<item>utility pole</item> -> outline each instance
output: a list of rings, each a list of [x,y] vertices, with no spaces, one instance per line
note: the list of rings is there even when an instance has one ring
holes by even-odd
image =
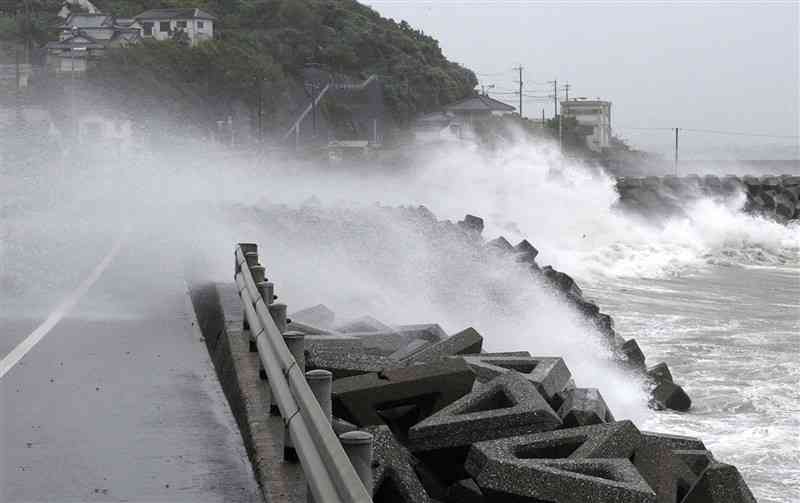
[[[678,176],[678,166],[679,158],[678,154],[679,150],[678,151],[679,143],[679,128],[675,128],[675,144],[674,159],[674,163],[675,175]]]
[[[558,118],[558,81],[554,79],[553,84],[554,88],[554,96],[553,94],[554,102],[554,118]]]
[[[569,91],[571,86],[570,85],[568,81],[564,86],[566,95],[565,97],[565,101],[569,101]]]
[[[522,65],[521,65],[513,69],[518,70],[519,78],[518,82],[519,86],[519,92],[518,90],[519,98],[519,114],[521,119],[523,116],[523,78],[522,73],[523,69]]]
[[[258,94],[258,118],[257,122],[258,128],[258,143],[261,144],[263,137],[263,128],[262,123],[263,105],[262,103],[263,99],[263,81],[259,78],[257,78]]]

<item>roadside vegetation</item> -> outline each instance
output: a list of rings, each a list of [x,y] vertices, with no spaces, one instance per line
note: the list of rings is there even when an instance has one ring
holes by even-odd
[[[394,123],[401,127],[408,124],[417,114],[435,110],[472,93],[477,81],[473,72],[445,58],[436,40],[404,23],[384,18],[368,7],[352,0],[212,0],[208,1],[168,0],[105,0],[96,2],[99,9],[121,17],[132,16],[149,8],[196,7],[206,10],[219,18],[215,26],[215,39],[190,48],[181,40],[145,43],[123,50],[114,51],[97,64],[92,77],[108,84],[110,88],[140,102],[151,96],[168,97],[172,111],[182,114],[198,113],[219,117],[224,108],[233,112],[238,106],[253,111],[261,107],[265,129],[284,126],[288,118],[291,90],[302,89],[302,74],[307,65],[319,67],[340,77],[360,81],[374,74],[381,77],[384,87],[384,101]]]

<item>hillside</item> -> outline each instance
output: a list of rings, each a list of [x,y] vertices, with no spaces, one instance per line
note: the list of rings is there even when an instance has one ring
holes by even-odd
[[[100,9],[122,17],[131,16],[148,8],[194,6],[214,13],[219,19],[215,27],[216,39],[190,49],[177,42],[147,43],[125,50],[114,51],[98,65],[92,76],[120,96],[146,104],[157,98],[161,112],[166,100],[170,115],[185,115],[187,119],[205,121],[245,110],[255,113],[260,100],[265,130],[284,128],[291,114],[291,93],[301,85],[303,68],[309,63],[320,66],[340,77],[361,80],[373,74],[379,75],[384,85],[384,102],[396,126],[403,127],[415,116],[470,94],[477,82],[473,72],[445,58],[436,40],[405,23],[383,18],[371,8],[350,0],[103,0],[95,3]]]

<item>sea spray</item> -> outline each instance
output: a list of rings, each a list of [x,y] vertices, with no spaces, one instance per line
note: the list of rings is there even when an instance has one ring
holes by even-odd
[[[263,243],[266,264],[280,285],[281,299],[298,308],[326,302],[342,316],[369,314],[393,323],[439,322],[450,332],[472,325],[484,334],[489,350],[527,350],[534,354],[565,356],[579,386],[599,386],[616,416],[638,419],[647,413],[641,384],[617,369],[595,329],[516,264],[480,253],[439,231],[374,205],[425,204],[439,217],[457,219],[470,212],[485,216],[489,238],[501,233],[513,241],[526,237],[541,251],[539,262],[579,276],[664,275],[678,267],[700,263],[732,245],[725,229],[736,228],[740,246],[791,254],[796,230],[738,214],[737,208],[704,201],[684,219],[654,225],[618,212],[613,179],[601,170],[561,158],[552,147],[520,142],[500,151],[449,145],[427,148],[398,170],[381,166],[331,166],[266,159],[237,157],[194,142],[169,152],[144,151],[110,166],[104,163],[62,164],[20,196],[21,203],[6,213],[13,230],[7,240],[16,241],[11,262],[22,265],[33,241],[58,239],[59,253],[43,256],[50,295],[70,286],[74,271],[84,270],[123,221],[133,227],[131,242],[142,250],[141,288],[151,287],[145,276],[164,270],[157,256],[199,254],[213,258],[206,272],[210,278],[229,281],[231,243],[250,240]],[[15,266],[4,272],[4,281],[21,300],[44,293],[23,280],[24,267]],[[302,201],[318,201],[320,206],[302,206]],[[74,234],[76,221],[85,232]]]

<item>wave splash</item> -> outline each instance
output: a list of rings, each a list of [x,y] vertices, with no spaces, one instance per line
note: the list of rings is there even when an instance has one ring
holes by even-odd
[[[417,168],[413,183],[406,187],[407,197],[429,205],[435,213],[459,219],[466,211],[486,217],[488,234],[502,234],[510,238],[527,238],[541,250],[541,261],[581,277],[640,277],[655,278],[690,272],[706,264],[750,266],[800,265],[800,224],[796,222],[785,225],[743,212],[746,197],[740,193],[723,201],[705,198],[685,203],[683,216],[655,218],[626,213],[617,208],[618,197],[614,179],[600,169],[561,158],[553,148],[521,143],[496,153],[450,148],[437,151]]]

